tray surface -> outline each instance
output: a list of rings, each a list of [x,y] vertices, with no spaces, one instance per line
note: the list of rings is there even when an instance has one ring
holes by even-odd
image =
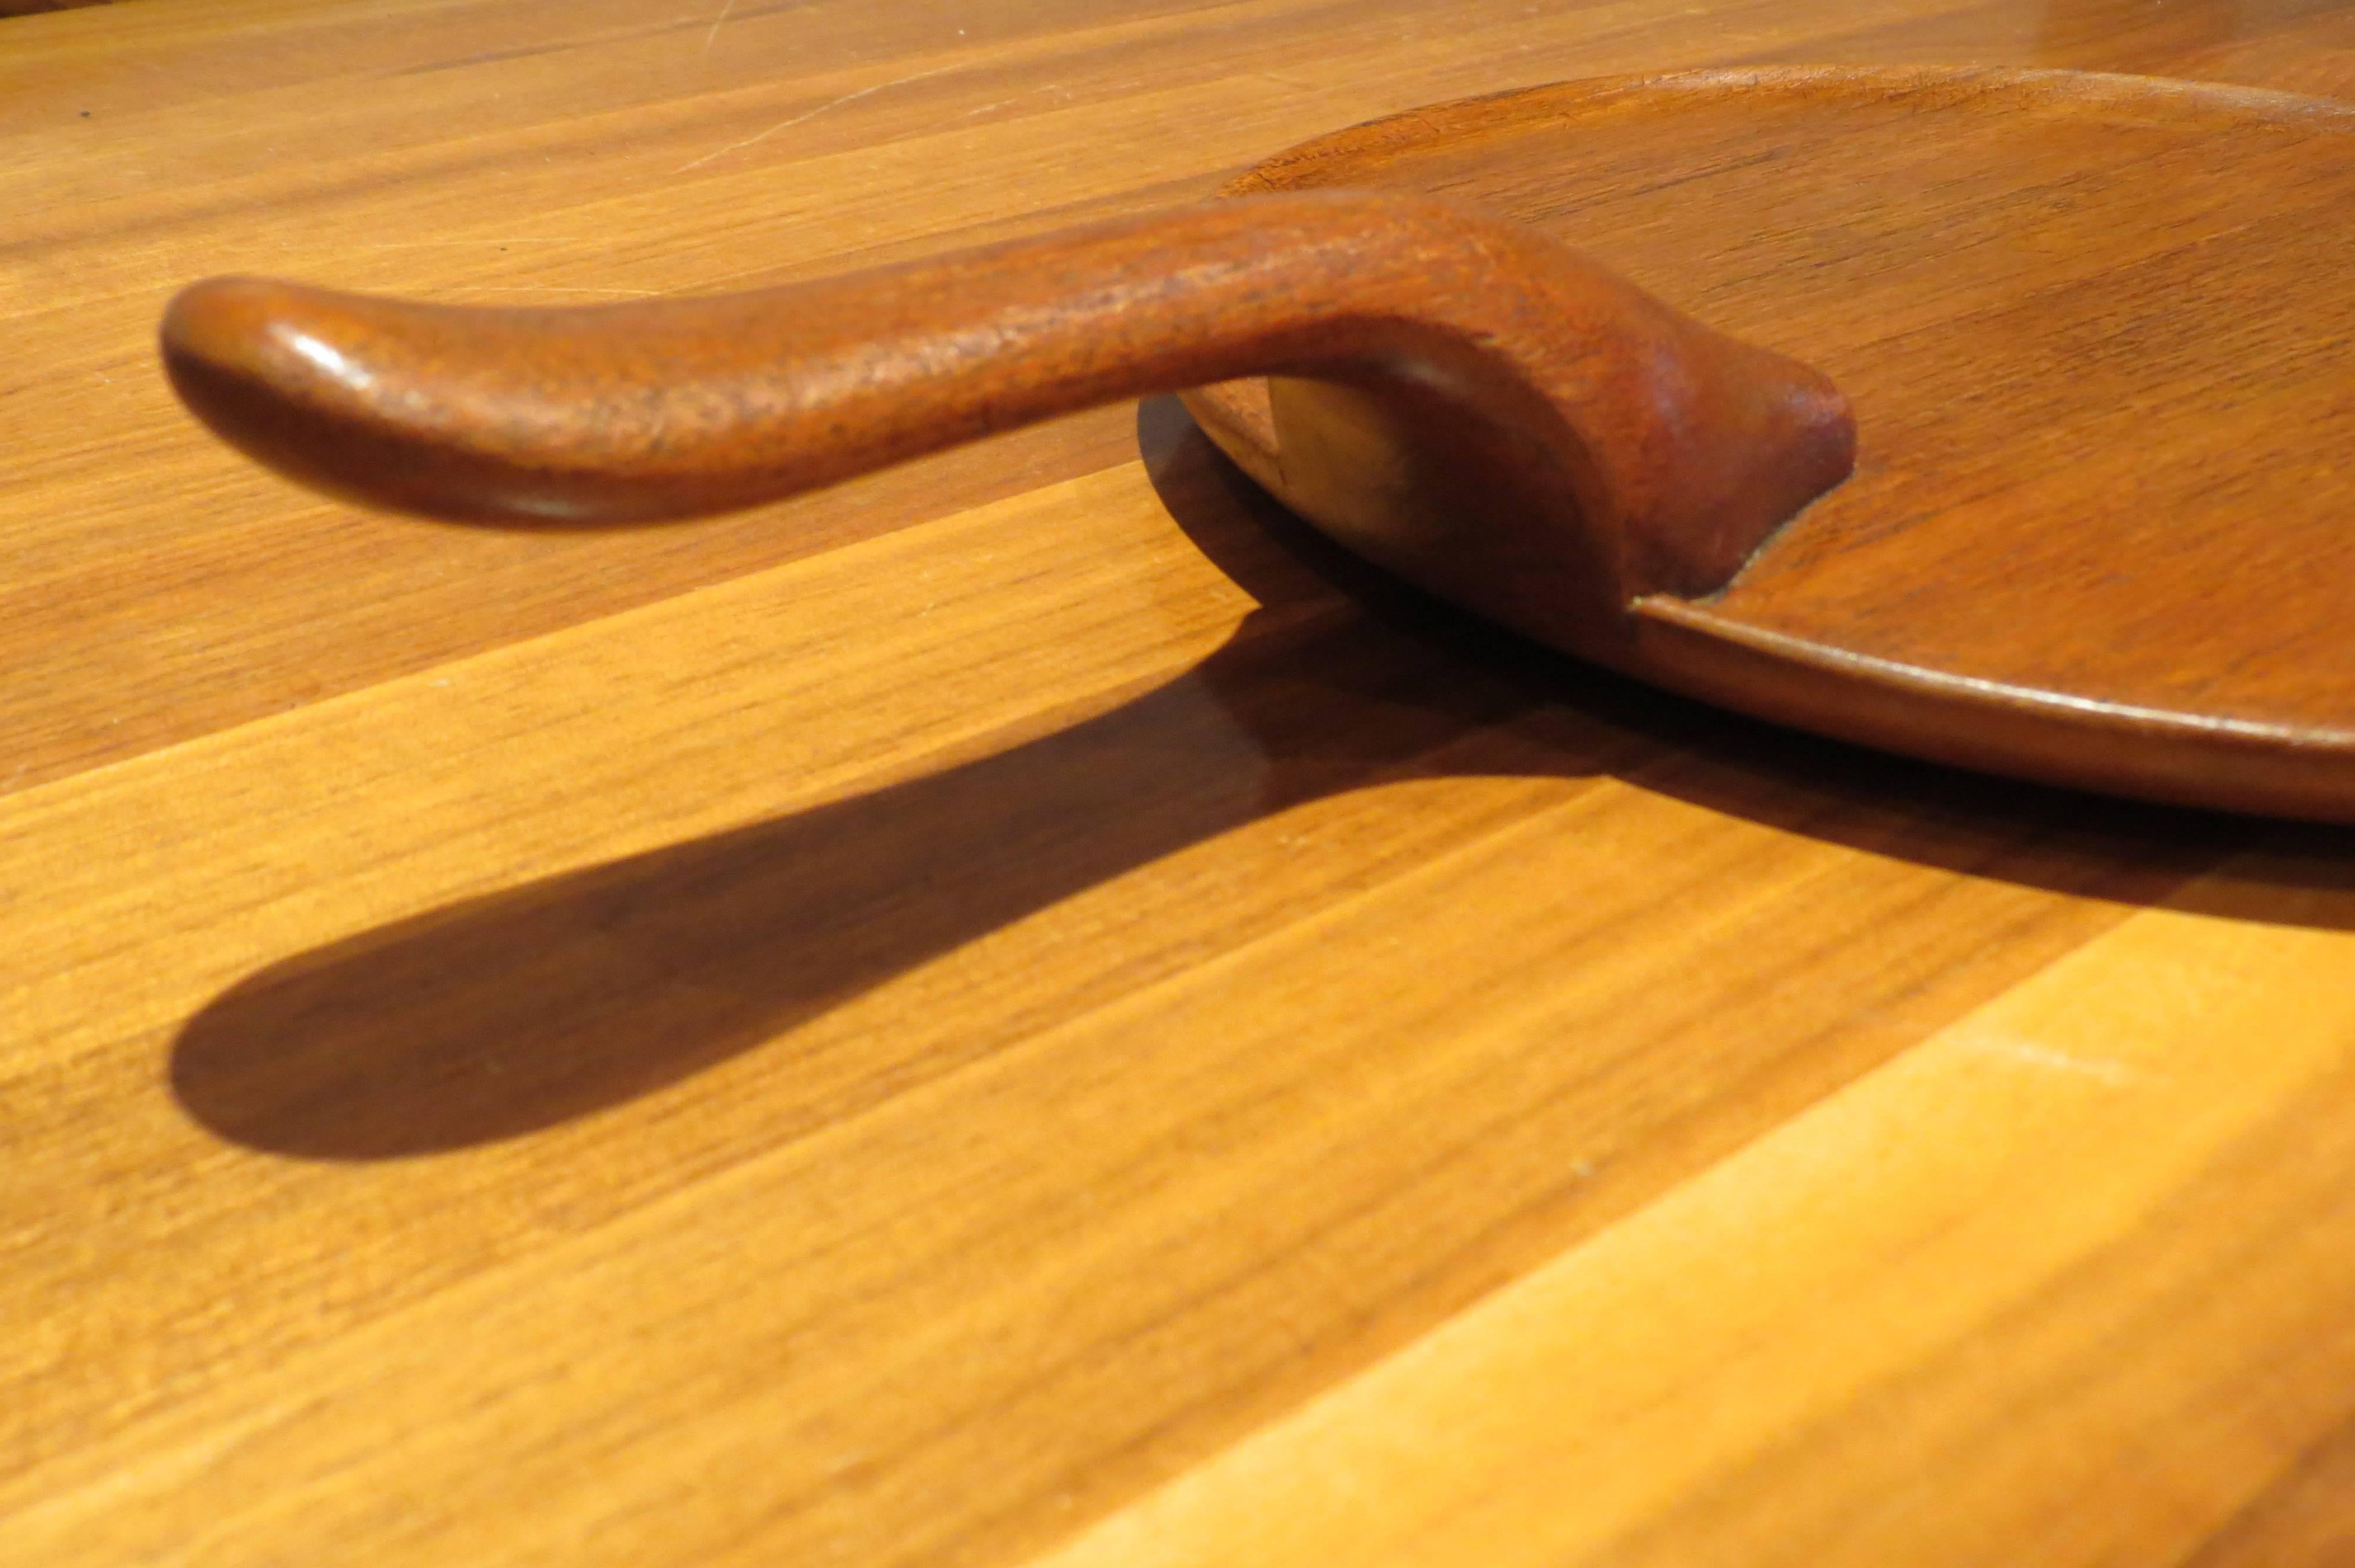
[[[1977,766],[2200,803],[2330,817],[2355,816],[2355,108],[2293,96],[2156,79],[2059,72],[1788,69],[1570,83],[1405,114],[1304,144],[1258,166],[1236,191],[1401,187],[1474,202],[1576,245],[1700,321],[1827,369],[1855,402],[1862,438],[1856,475],[1773,538],[1727,590],[1705,602],[1647,598],[1634,673],[1781,720]],[[1263,479],[1278,471],[1254,387],[1231,383],[1192,399],[1209,431]]]

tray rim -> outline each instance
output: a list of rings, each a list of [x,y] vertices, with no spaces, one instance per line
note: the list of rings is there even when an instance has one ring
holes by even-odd
[[[2035,101],[2159,109],[2169,122],[2244,126],[2252,122],[2355,132],[2355,102],[2277,90],[2195,79],[2060,69],[1923,64],[1920,65],[1804,65],[1703,68],[1651,73],[1619,73],[1530,84],[1396,111],[1310,138],[1262,160],[1220,188],[1228,197],[1302,187],[1275,178],[1339,156],[1360,158],[1389,143],[1407,147],[1455,133],[1444,121],[1478,117],[1481,134],[1518,132],[1525,121],[1554,118],[1541,110],[1574,90],[1582,106],[1655,101],[1664,91],[1716,95],[1763,89],[1875,87],[1891,98],[1935,95],[1945,101],[1927,107],[2000,94]],[[1518,104],[1540,111],[1501,120],[1497,111]]]

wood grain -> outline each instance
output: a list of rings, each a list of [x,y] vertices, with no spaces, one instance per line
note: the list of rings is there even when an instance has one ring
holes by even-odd
[[[1100,1529],[1053,1562],[1125,1564],[1366,1558],[1401,1563],[1986,1562],[1995,1541],[2033,1541],[2077,1560],[2168,1561],[2199,1532],[2223,1525],[2293,1444],[2339,1420],[2355,1340],[2315,1296],[2355,1273],[2309,1225],[2344,1223],[2346,1194],[2314,1167],[2344,1156],[2355,992],[2309,978],[2348,961],[2343,928],[2294,938],[2160,908],[2137,916],[1560,1258]],[[2301,1348],[2296,1374],[2247,1351],[2257,1324]],[[2229,1219],[2184,1191],[2197,1174],[2234,1181]],[[2131,1487],[2151,1500],[2143,1509],[2087,1510],[2086,1498]],[[2055,1192],[2051,1162],[2098,1146],[2105,1152]],[[2341,926],[2350,908],[2339,892],[2307,910]],[[2270,1147],[2286,1139],[2315,1160],[2286,1170]],[[2253,1024],[2266,1033],[2262,1060],[2233,1047]]]
[[[1649,592],[1626,646],[1594,649],[1565,618],[1512,622],[1630,673],[1761,715],[1948,762],[2189,804],[2355,821],[2355,646],[2346,642],[2355,572],[2346,520],[2355,495],[2332,456],[2355,442],[2355,402],[2339,346],[2355,332],[2355,240],[2336,219],[2355,199],[2355,109],[2326,100],[2084,72],[1801,69],[1683,73],[1554,86],[1414,111],[1278,154],[1233,186],[1242,196],[1368,187],[1473,200],[1592,251],[1684,307],[1828,367],[1863,401],[1860,472],[1772,538],[1723,593]],[[1306,491],[1285,472],[1324,444],[1314,429],[1283,440],[1248,385],[1193,396],[1220,443],[1281,496]],[[1416,579],[1476,608],[1492,599],[1426,567]]]
[[[701,571],[742,570],[1121,461],[1126,430],[1116,418],[1082,423],[1079,439],[1034,437],[985,461],[957,456],[857,489],[792,503],[784,527],[756,517],[708,528],[690,549],[664,535],[616,535],[558,543],[378,529],[352,539],[348,514],[303,504],[193,442],[146,371],[152,318],[172,289],[209,271],[295,272],[339,286],[541,302],[752,286],[1202,196],[1273,150],[1374,115],[1469,93],[1571,77],[1772,58],[2062,65],[2162,71],[2192,56],[2217,79],[2258,81],[2293,57],[2316,91],[2329,60],[2355,58],[2355,31],[2338,7],[2295,8],[2243,22],[2231,6],[1878,5],[1788,16],[1778,3],[1676,13],[1460,4],[1443,20],[1418,5],[1161,6],[1118,12],[1082,0],[975,18],[939,5],[849,0],[649,22],[638,6],[556,0],[511,6],[136,3],[140,8],[16,18],[0,59],[0,189],[15,217],[10,320],[35,396],[13,431],[21,458],[0,479],[9,518],[74,521],[0,534],[14,568],[0,599],[0,652],[16,677],[0,695],[16,745],[0,788],[20,787],[693,586]],[[273,613],[271,587],[297,573],[342,587],[332,615]],[[132,460],[182,505],[131,504],[116,477]],[[63,628],[39,607],[80,606]]]
[[[709,5],[122,2],[0,24],[8,323],[0,850],[0,1560],[39,1563],[1021,1562],[1220,1554],[1260,1561],[2323,1561],[2348,1525],[2347,998],[2355,852],[2347,839],[1999,785],[1766,731],[1578,669],[1382,588],[1270,510],[1164,407],[1094,417],[708,527],[526,538],[364,519],[245,471],[182,421],[145,365],[154,313],[187,279],[238,269],[493,303],[762,285],[1172,204],[1303,138],[1412,104],[1582,74],[1790,58],[2328,72],[2355,40],[2345,9],[2239,6],[1309,5]]]

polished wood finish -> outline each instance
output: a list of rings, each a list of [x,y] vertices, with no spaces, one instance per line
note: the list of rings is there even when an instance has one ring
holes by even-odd
[[[1319,191],[1188,208],[769,291],[656,303],[527,309],[464,308],[378,300],[259,280],[217,279],[183,291],[165,314],[161,350],[176,389],[219,435],[284,473],[366,503],[463,521],[581,524],[682,519],[775,500],[1045,418],[1251,375],[1284,376],[1285,498],[1368,554],[1557,645],[1604,652],[1626,641],[1628,603],[1646,593],[1701,594],[1723,588],[1767,535],[1851,471],[1855,429],[1844,399],[1819,374],[1682,318],[1576,252],[1471,210],[1423,198]]]
[[[1242,194],[1373,185],[1473,198],[1593,250],[1670,299],[1834,370],[1860,397],[1866,450],[1859,477],[1777,535],[1729,591],[1705,604],[1658,592],[1636,606],[1642,630],[1603,655],[1622,670],[1770,718],[1966,766],[2196,805],[2355,821],[2355,479],[2335,455],[2355,448],[2355,108],[2329,101],[2139,78],[2001,70],[1799,69],[1706,72],[1553,87],[1411,112],[1279,154],[1235,185]],[[1231,454],[1281,494],[1300,449],[1265,418],[1266,393],[1241,387],[1199,395],[1194,405]]]
[[[0,25],[10,366],[0,490],[0,1561],[53,1563],[1361,1562],[2323,1563],[2350,1525],[2354,850],[2342,832],[2138,808],[1942,771],[1765,728],[1610,678],[1397,592],[1266,505],[1167,404],[1081,416],[709,524],[527,533],[387,521],[285,486],[203,435],[153,371],[153,323],[180,282],[215,270],[295,274],[349,290],[512,305],[770,286],[1203,199],[1272,151],[1392,110],[1576,76],[1778,59],[2063,65],[2333,90],[2355,84],[2355,13],[2254,5],[1529,6],[1526,3],[937,5],[883,0],[662,13],[584,0],[132,0]]]

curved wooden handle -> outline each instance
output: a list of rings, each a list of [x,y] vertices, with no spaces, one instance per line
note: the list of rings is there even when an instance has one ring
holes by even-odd
[[[1769,530],[1848,472],[1854,438],[1844,401],[1817,373],[1695,324],[1586,259],[1525,230],[1433,201],[1363,192],[1237,199],[850,275],[738,295],[556,309],[427,306],[234,277],[198,282],[173,301],[163,324],[163,356],[178,394],[217,433],[257,459],[313,486],[368,503],[456,520],[620,522],[686,517],[769,501],[1016,425],[1102,403],[1261,374],[1323,383],[1380,406],[1447,466],[1511,471],[1515,494],[1569,535],[1616,593],[1721,585]]]

